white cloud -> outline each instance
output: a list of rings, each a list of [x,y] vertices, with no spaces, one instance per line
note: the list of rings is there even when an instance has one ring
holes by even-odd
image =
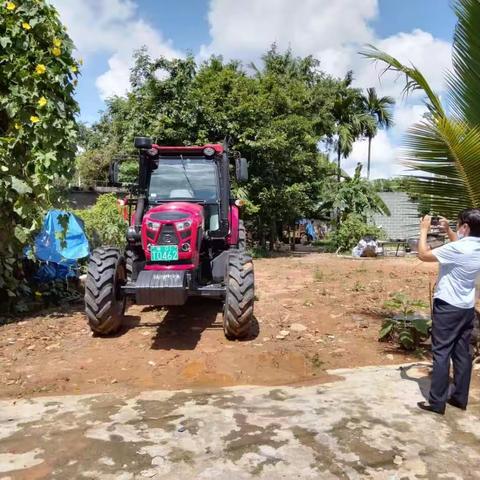
[[[409,33],[402,32],[384,39],[376,39],[373,44],[378,48],[388,53],[405,64],[409,65],[413,64],[422,72],[435,91],[440,92],[445,91],[445,72],[451,68],[452,48],[451,44],[443,40],[434,38],[430,33],[416,29]],[[400,99],[402,90],[405,85],[405,77],[400,75],[389,72],[380,77],[384,67],[380,64],[374,64],[355,53],[351,59],[351,64],[355,71],[355,84],[363,88],[374,86],[384,95],[391,95]]]
[[[295,0],[244,0],[240,2],[236,0],[211,0],[208,18],[210,25],[211,44],[202,46],[201,55],[222,54],[228,57],[250,60],[257,58],[274,42],[282,49],[290,48],[299,55],[308,55],[319,51],[320,47],[325,50],[354,42],[366,43],[374,38],[373,32],[369,26],[368,21],[374,19],[378,12],[377,0]]]
[[[421,120],[424,115],[428,110],[424,104],[412,104],[412,105],[400,103],[396,105],[394,112],[394,122],[393,133],[397,135],[403,133],[407,131],[409,127]]]
[[[136,3],[131,0],[84,0],[80,1],[62,0],[51,0],[59,11],[63,22],[67,25],[69,33],[81,55],[88,58],[99,54],[109,54],[108,70],[97,78],[96,85],[102,99],[115,95],[122,95],[127,91],[129,84],[129,78],[133,52],[144,45],[148,47],[149,52],[154,56],[181,57],[182,53],[174,49],[171,42],[163,38],[162,33],[157,30],[144,20],[139,17]]]
[[[399,152],[398,147],[392,143],[391,139],[387,132],[383,131],[379,131],[378,135],[373,139],[371,153],[371,178],[386,178],[399,175],[405,170],[398,162]],[[348,158],[342,161],[342,166],[349,174],[353,174],[354,170],[358,163],[363,163],[362,175],[366,175],[367,170],[368,148],[368,140],[358,141],[354,144],[352,153]]]

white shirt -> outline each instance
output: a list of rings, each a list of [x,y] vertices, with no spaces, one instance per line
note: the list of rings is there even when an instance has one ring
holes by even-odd
[[[476,283],[480,275],[480,237],[475,237],[469,236],[460,240],[449,243],[439,248],[433,250],[432,253],[438,260],[440,264],[439,276],[434,297],[442,300],[456,307],[465,309],[474,308],[476,299],[475,292]]]

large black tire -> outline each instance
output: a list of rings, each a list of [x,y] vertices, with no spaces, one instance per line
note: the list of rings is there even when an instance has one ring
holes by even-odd
[[[126,281],[127,276],[125,260],[118,249],[110,247],[103,247],[94,250],[90,257],[85,288],[85,309],[91,330],[95,333],[101,335],[106,335],[114,333],[121,327],[124,318],[125,302],[125,297],[121,291],[121,287]]]
[[[223,324],[225,336],[229,339],[240,339],[248,336],[253,324],[254,304],[254,275],[253,262],[251,257],[240,251],[234,251],[233,249],[229,255],[225,281],[226,287],[226,295],[223,316]]]
[[[243,220],[239,220],[239,226],[238,241],[237,248],[241,251],[246,251],[246,231]]]
[[[143,252],[140,248],[130,247],[125,250],[125,257],[127,277],[127,281],[136,281],[136,275],[138,275],[138,271],[134,273],[134,267],[135,263],[145,261],[145,257]]]

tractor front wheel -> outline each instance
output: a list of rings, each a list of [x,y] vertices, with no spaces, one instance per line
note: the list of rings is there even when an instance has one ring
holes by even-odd
[[[95,333],[101,335],[106,335],[114,333],[119,330],[123,322],[125,306],[125,297],[120,289],[126,282],[127,275],[125,261],[119,250],[111,247],[102,247],[94,250],[90,257],[85,288],[85,309],[91,330]]]
[[[249,333],[253,324],[254,302],[254,274],[252,258],[241,251],[232,251],[229,256],[225,281],[226,285],[226,295],[223,316],[223,324],[225,335],[228,339],[238,339],[246,337]]]

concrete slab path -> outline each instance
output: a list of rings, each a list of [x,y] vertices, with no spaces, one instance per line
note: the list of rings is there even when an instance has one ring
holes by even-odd
[[[0,401],[0,480],[71,479],[121,480],[160,479],[238,480],[251,479],[471,479],[480,478],[480,403],[478,390],[472,391],[472,401],[466,413],[450,407],[444,417],[420,411],[415,404],[429,388],[426,366],[362,368],[329,372],[341,378],[331,383],[314,386],[270,388],[262,387],[239,387],[208,391],[152,391],[130,396],[96,395],[51,397]]]

